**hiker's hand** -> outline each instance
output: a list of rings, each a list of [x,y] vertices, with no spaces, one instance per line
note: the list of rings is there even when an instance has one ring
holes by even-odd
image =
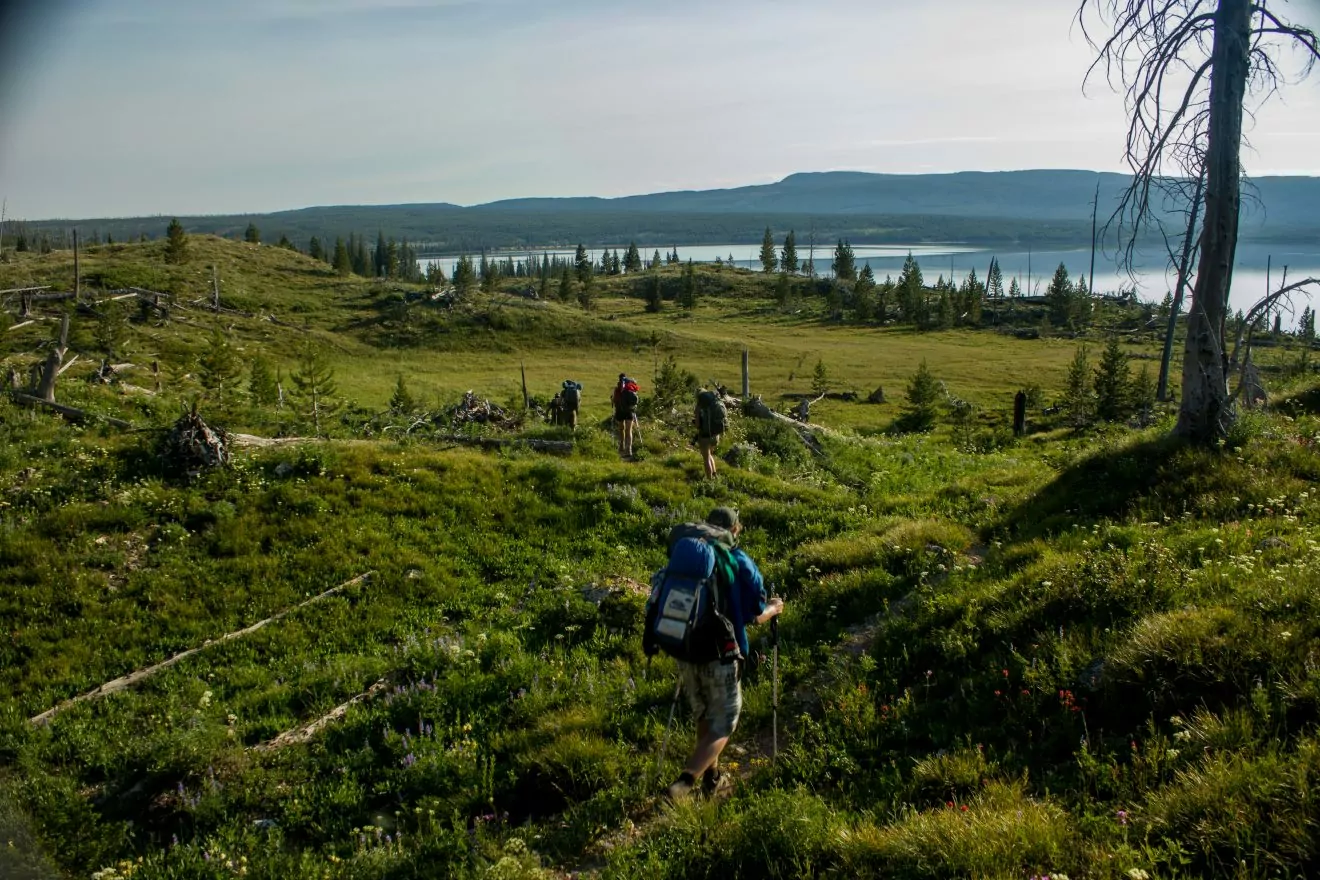
[[[767,622],[780,614],[783,609],[783,599],[776,597],[769,600],[765,610],[758,618],[758,622],[762,623]]]

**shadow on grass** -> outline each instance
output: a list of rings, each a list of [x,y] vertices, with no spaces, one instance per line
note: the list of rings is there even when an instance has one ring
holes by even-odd
[[[1179,509],[1179,502],[1202,484],[1208,465],[1205,456],[1215,454],[1193,450],[1180,440],[1167,436],[1096,453],[1069,466],[1054,480],[1008,514],[998,525],[999,529],[1019,539],[1049,536],[1081,523],[1089,523],[1103,519],[1121,519],[1154,505],[1166,510]]]
[[[1320,384],[1280,399],[1272,404],[1272,408],[1293,416],[1304,414],[1316,415],[1320,413]]]

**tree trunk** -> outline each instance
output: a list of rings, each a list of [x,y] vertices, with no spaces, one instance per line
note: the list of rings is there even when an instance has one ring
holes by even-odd
[[[55,403],[55,386],[62,362],[67,350],[67,343],[69,324],[69,318],[67,314],[62,317],[58,342],[54,345],[48,355],[41,373],[40,381],[36,391],[36,396],[46,403]]]
[[[1189,220],[1184,239],[1175,293],[1172,299],[1162,354],[1157,388],[1156,399],[1162,402],[1168,399],[1168,385],[1173,345],[1178,315],[1181,310],[1188,274],[1189,265],[1204,183],[1204,174],[1198,178],[1192,202]]]
[[[1252,11],[1251,0],[1220,0],[1215,16],[1206,169],[1205,215],[1198,273],[1192,294],[1184,361],[1181,404],[1175,434],[1199,445],[1212,445],[1226,437],[1235,415],[1228,389],[1225,325],[1238,230],[1240,195],[1240,153],[1244,97],[1248,75]]]

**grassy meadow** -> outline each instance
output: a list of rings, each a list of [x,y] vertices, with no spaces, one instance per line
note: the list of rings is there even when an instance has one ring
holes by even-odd
[[[1244,415],[1226,449],[1201,452],[1171,444],[1169,412],[1144,429],[1112,424],[1076,433],[1035,406],[1023,439],[1007,430],[1013,393],[1031,384],[1056,401],[1077,345],[1088,342],[1094,364],[1118,312],[1103,312],[1088,339],[1022,339],[988,330],[931,333],[829,322],[815,297],[786,314],[757,274],[704,268],[697,309],[647,313],[630,277],[599,280],[594,308],[519,298],[512,283],[445,310],[415,286],[335,276],[324,264],[290,251],[193,236],[187,264],[166,265],[161,243],[93,247],[81,259],[85,286],[95,291],[137,286],[202,299],[217,265],[225,305],[246,314],[177,308],[167,321],[112,302],[72,316],[71,350],[81,356],[56,387],[59,401],[133,423],[130,432],[0,403],[0,877],[115,878],[625,878],[768,877],[1017,878],[1312,877],[1320,868],[1320,684],[1316,588],[1320,578],[1320,399],[1295,350],[1262,349],[1273,406]],[[741,509],[745,546],[786,603],[779,660],[779,755],[771,755],[771,664],[748,664],[743,719],[724,760],[739,779],[729,800],[669,807],[656,801],[694,739],[683,711],[662,767],[657,765],[673,690],[673,663],[641,656],[642,584],[661,563],[667,529],[725,503]],[[819,360],[834,391],[886,389],[887,404],[824,399],[811,409],[825,453],[812,454],[790,427],[734,416],[717,479],[702,480],[684,392],[647,409],[637,461],[620,461],[605,426],[608,390],[620,370],[638,376],[648,397],[666,360],[666,391],[696,378],[737,386],[742,348],[749,348],[753,391],[780,408],[809,393]],[[211,423],[269,437],[315,434],[301,399],[277,409],[249,399],[246,371],[264,357],[288,380],[311,343],[333,370],[342,404],[322,426],[324,438],[283,447],[236,450],[232,467],[185,480],[158,457],[162,433],[193,400]],[[519,409],[523,366],[531,395],[543,402],[571,375],[587,386],[572,453],[482,452],[407,426],[419,415],[388,412],[400,374],[423,412],[439,413],[467,390]],[[976,442],[944,422],[929,433],[897,433],[905,386],[922,358],[951,394],[978,405]],[[55,323],[19,327],[12,308],[0,318],[0,376],[41,358]],[[0,262],[0,288],[72,284],[72,256],[58,252]],[[70,706],[42,725],[29,720],[73,696],[194,647],[202,649],[132,687]],[[218,400],[199,366],[218,337],[237,352],[243,380]],[[161,393],[139,366],[110,386],[88,380],[101,358],[162,364]],[[1126,333],[1126,352],[1154,368],[1151,333]],[[513,436],[569,437],[530,416]],[[217,639],[293,607],[287,615],[239,639]]]

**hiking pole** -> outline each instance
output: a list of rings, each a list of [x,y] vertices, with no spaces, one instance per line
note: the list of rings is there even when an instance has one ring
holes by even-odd
[[[778,681],[778,659],[779,647],[778,616],[771,619],[772,659],[772,761],[777,760],[778,745],[777,720],[779,704]]]
[[[663,763],[666,752],[682,686],[682,678],[680,674],[677,681],[670,712],[657,763],[657,776],[659,783],[663,783]]]

